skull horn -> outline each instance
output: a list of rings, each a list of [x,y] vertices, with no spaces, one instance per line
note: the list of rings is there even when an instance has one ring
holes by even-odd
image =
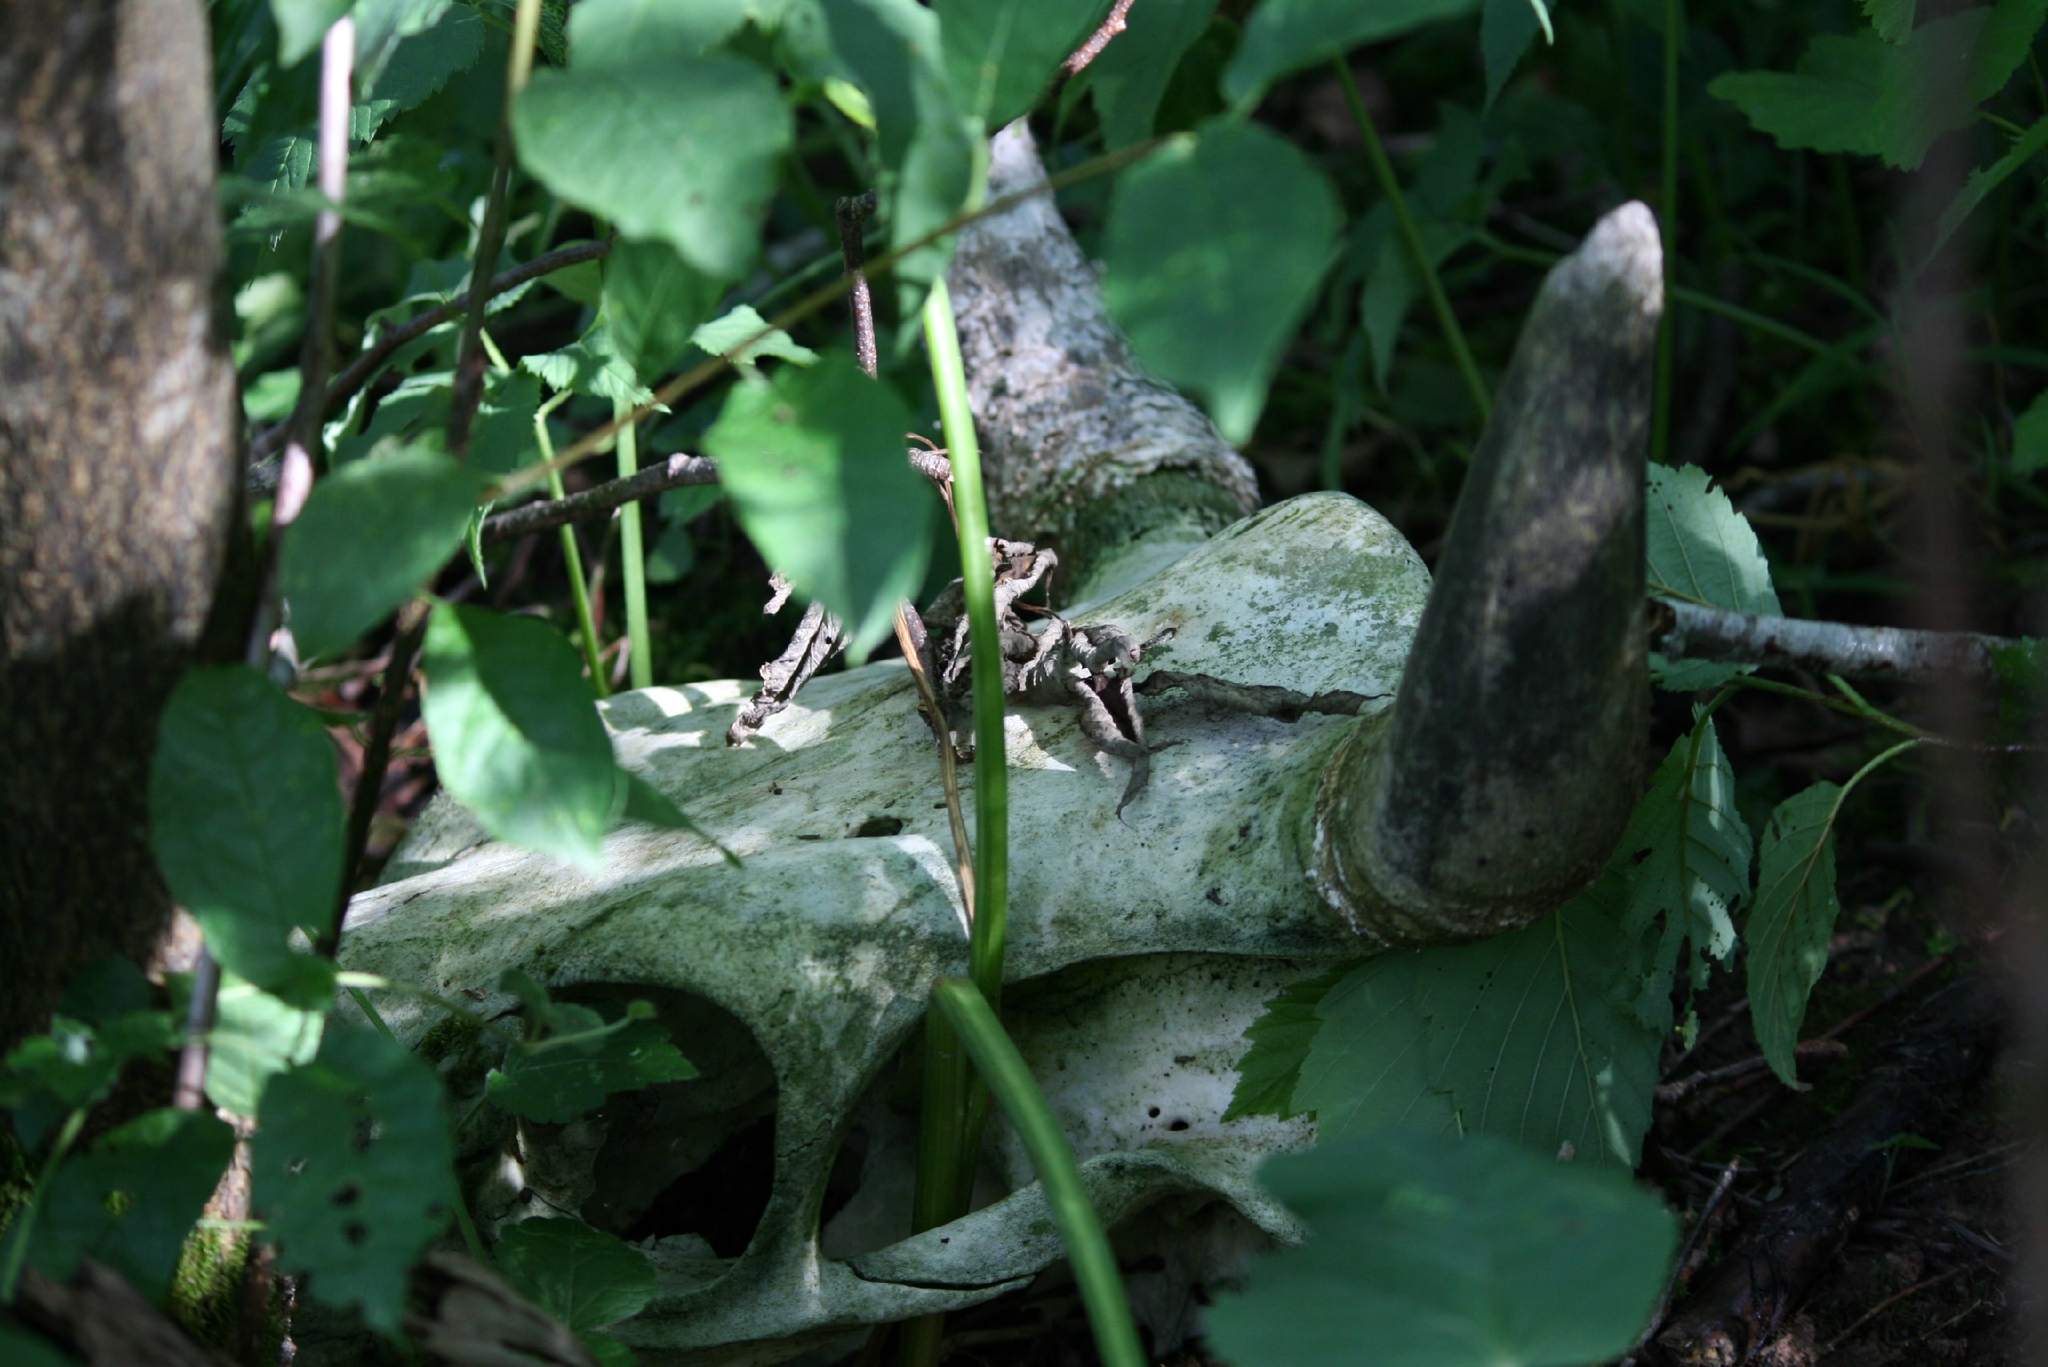
[[[1559,906],[1598,873],[1628,818],[1646,730],[1647,690],[1644,608],[1644,471],[1653,355],[1662,302],[1661,248],[1653,215],[1632,202],[1608,214],[1547,277],[1524,327],[1457,504],[1433,588],[1392,709],[1361,724],[1331,761],[1318,807],[1317,873],[1325,894],[1366,936],[1397,944],[1482,936],[1525,925]]]

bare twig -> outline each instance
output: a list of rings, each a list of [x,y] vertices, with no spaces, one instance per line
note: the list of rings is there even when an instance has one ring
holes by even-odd
[[[1971,1269],[1965,1263],[1915,1283],[1875,1304],[1831,1339],[1820,1351],[1815,1361],[1831,1361],[1840,1347],[1849,1341],[1870,1322],[1903,1300],[1956,1277]]]
[[[537,502],[490,516],[483,525],[482,538],[485,542],[497,542],[600,516],[626,503],[651,498],[667,490],[679,487],[713,484],[718,481],[717,467],[711,459],[677,453],[628,477],[617,479],[560,499]]]
[[[1729,1193],[1739,1172],[1741,1159],[1731,1159],[1723,1169],[1694,1223],[1688,1231],[1667,1279],[1654,1312],[1621,1367],[1636,1367],[1640,1355],[1648,1345],[1668,1315],[1671,1303],[1690,1259],[1711,1225],[1713,1216]]]
[[[835,216],[846,277],[848,282],[857,360],[863,371],[872,379],[878,375],[878,353],[870,287],[865,268],[865,244],[863,234],[866,221],[875,211],[878,199],[872,190],[857,196],[841,197],[835,203]]]
[[[1994,652],[2020,646],[2021,641],[1986,635],[1858,625],[1741,613],[1692,603],[1653,600],[1650,610],[1651,647],[1667,655],[1696,659],[1800,667],[1853,677],[1881,677],[1914,684],[1961,680],[1987,682],[1994,680]]]
[[[1670,1082],[1660,1084],[1654,1092],[1658,1104],[1674,1104],[1699,1091],[1765,1074],[1769,1066],[1766,1059],[1758,1055],[1715,1069],[1698,1071]],[[1802,1061],[1839,1058],[1847,1054],[1847,1046],[1832,1038],[1801,1041],[1795,1048],[1795,1057]]]
[[[402,609],[382,687],[363,754],[350,809],[336,914],[333,926],[317,947],[330,954],[338,940],[341,918],[357,880],[368,841],[369,828],[382,795],[383,781],[410,677],[426,629],[428,612],[417,600]]]
[[[1134,0],[1117,0],[1096,31],[1063,62],[1063,69],[1070,76],[1080,73],[1101,53],[1116,36],[1126,30],[1128,15]]]

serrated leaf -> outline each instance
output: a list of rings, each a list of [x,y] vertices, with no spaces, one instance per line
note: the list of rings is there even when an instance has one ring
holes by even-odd
[[[752,264],[781,160],[793,141],[793,121],[773,78],[759,66],[730,56],[696,56],[685,44],[640,47],[631,60],[591,66],[578,60],[574,41],[590,39],[589,25],[573,27],[570,70],[538,70],[513,106],[512,120],[522,164],[560,197],[611,220],[626,238],[665,240],[695,269],[720,282],[736,279]]]
[[[1102,125],[1106,143],[1114,151],[1152,136],[1159,106],[1181,60],[1206,30],[1216,9],[1216,0],[1149,0],[1145,5],[1132,7],[1126,16],[1127,29],[1097,56],[1083,74]]]
[[[610,1093],[696,1078],[697,1070],[669,1040],[666,1029],[650,1019],[629,1019],[608,1024],[594,1010],[572,1003],[549,1003],[541,1014],[549,1028],[548,1037],[536,1042],[518,1042],[508,1048],[503,1067],[488,1074],[486,1092],[494,1105],[526,1119],[555,1124],[566,1123],[599,1107]]]
[[[391,116],[417,106],[441,90],[452,77],[472,66],[483,53],[485,25],[481,13],[466,5],[457,5],[433,15],[429,20],[393,32],[376,49],[377,66],[359,70],[357,84],[358,97],[350,112],[351,136],[355,142],[367,142]]]
[[[1614,869],[1553,916],[1521,930],[1471,944],[1390,952],[1354,967],[1323,998],[1317,1009],[1322,1021],[1293,1091],[1293,1107],[1315,1112],[1324,1142],[1402,1125],[1422,1127],[1442,1136],[1495,1133],[1550,1155],[1569,1147],[1582,1162],[1635,1165],[1648,1122],[1665,1022],[1647,1027],[1633,1007],[1659,973],[1651,945],[1623,930],[1625,879]]]
[[[1845,790],[1823,781],[1782,802],[1773,812],[1762,842],[1756,903],[1744,932],[1750,1011],[1760,1049],[1776,1074],[1789,1086],[1797,1086],[1795,1052],[1810,992],[1825,968],[1838,909],[1832,831]]]
[[[1352,0],[1267,0],[1254,11],[1245,26],[1242,40],[1223,77],[1224,96],[1241,108],[1249,106],[1275,81],[1290,72],[1339,57],[1356,45],[1395,38],[1431,22],[1472,12],[1479,0],[1381,0],[1368,4]]]
[[[501,1272],[524,1295],[579,1334],[625,1318],[638,1312],[651,1300],[657,1285],[655,1270],[645,1255],[619,1239],[574,1219],[544,1218],[527,1220],[503,1230],[493,1256]]]
[[[1657,958],[1667,982],[1652,978],[1644,984],[1650,992],[1668,991],[1668,976],[1677,961],[1682,941],[1690,940],[1693,950],[1693,984],[1703,987],[1710,961],[1726,960],[1736,939],[1732,915],[1748,897],[1753,840],[1735,805],[1733,773],[1710,718],[1676,742],[1654,774],[1649,788],[1637,805],[1609,866],[1627,870],[1628,884],[1624,929],[1633,938],[1662,931]],[[1638,1002],[1638,1013],[1646,1025],[1657,1026],[1669,1013],[1667,999]]]
[[[1922,262],[1930,260],[1985,199],[2022,166],[2048,147],[2048,117],[2037,121],[2018,138],[2007,153],[1989,166],[1973,169],[1963,186],[1939,217],[1934,238],[1922,254]]]
[[[90,1257],[121,1275],[146,1298],[156,1301],[167,1292],[181,1249],[232,1158],[235,1138],[232,1128],[211,1114],[165,1108],[147,1112],[103,1136],[90,1152],[66,1162],[38,1198],[40,1205],[28,1255],[31,1266],[58,1283],[69,1281],[81,1258]]]
[[[315,659],[338,651],[416,592],[457,551],[481,487],[477,475],[448,457],[423,450],[403,450],[343,465],[318,484],[283,544],[279,586],[291,608],[291,625],[302,656]]]
[[[314,713],[290,700],[254,669],[239,665],[193,670],[178,684],[161,718],[149,789],[151,849],[172,893],[200,922],[209,950],[224,969],[304,1005],[327,992],[332,965],[289,947],[293,931],[322,934],[333,921],[342,878],[343,812],[333,748]]]
[[[327,1306],[359,1308],[367,1325],[395,1337],[404,1311],[408,1271],[446,1226],[455,1194],[450,1139],[438,1080],[430,1068],[401,1045],[379,1033],[336,1025],[329,1029],[314,1060],[273,1078],[264,1094],[251,1151],[252,1205],[266,1224],[264,1239],[277,1247],[280,1272],[308,1275],[311,1294]]]
[[[442,603],[432,609],[421,660],[427,683],[422,708],[442,785],[496,837],[587,868],[596,865],[613,808],[616,770],[610,745],[575,652],[556,630],[542,621]]]
[[[721,282],[694,268],[665,243],[620,241],[603,263],[603,307],[613,343],[643,385],[674,367],[715,307],[723,288]]]
[[[1542,0],[1484,0],[1481,19],[1480,42],[1486,80],[1486,105],[1490,107],[1537,33],[1547,28],[1548,17]]]
[[[1108,7],[1107,0],[945,0],[940,6],[942,56],[957,106],[992,132],[1031,110],[1067,57],[1092,33]]]
[[[640,381],[633,368],[620,353],[607,325],[595,326],[575,343],[553,352],[525,355],[520,362],[521,367],[554,390],[568,390],[638,407],[652,401],[652,391]]]
[[[1223,1293],[1205,1317],[1214,1348],[1229,1361],[1272,1367],[1347,1367],[1368,1359],[1378,1367],[1439,1367],[1453,1362],[1545,1366],[1610,1360],[1626,1352],[1653,1311],[1677,1242],[1677,1222],[1654,1196],[1635,1187],[1624,1174],[1561,1163],[1508,1143],[1477,1137],[1447,1144],[1437,1135],[1407,1131],[1320,1145],[1309,1153],[1276,1157],[1261,1166],[1260,1178],[1313,1232],[1306,1244],[1268,1255],[1251,1266],[1242,1290]]]
[[[1163,379],[1201,394],[1225,439],[1240,444],[1251,434],[1281,354],[1328,267],[1341,218],[1336,198],[1323,174],[1293,145],[1253,125],[1213,120],[1124,173],[1114,191],[1104,242],[1103,300],[1144,364]]]
[[[1756,533],[1719,488],[1710,488],[1707,474],[1696,466],[1651,466],[1648,472],[1646,539],[1648,592],[1752,614],[1777,615],[1782,610]],[[1670,661],[1653,652],[1650,659],[1653,680],[1672,691],[1700,691],[1719,687],[1751,666],[1703,661]]]
[[[1896,44],[1904,40],[1913,29],[1917,0],[1861,0],[1861,6],[1879,36],[1887,42]]]
[[[868,380],[850,356],[834,351],[809,369],[781,368],[771,380],[737,385],[704,440],[704,449],[719,462],[721,480],[742,526],[771,566],[786,575],[801,593],[822,603],[846,624],[850,651],[858,658],[886,635],[898,602],[918,589],[929,554],[922,484],[902,456],[910,414],[891,389]]]
[[[773,357],[801,365],[810,365],[818,359],[818,352],[795,342],[783,329],[768,327],[765,319],[750,305],[743,304],[695,329],[690,341],[707,354],[724,356],[736,366],[754,366],[762,357]]]
[[[1296,984],[1269,1002],[1262,1016],[1246,1030],[1247,1050],[1237,1063],[1238,1080],[1223,1121],[1256,1114],[1285,1119],[1300,1112],[1292,1101],[1300,1072],[1322,1023],[1317,1007],[1327,992],[1351,970],[1348,964]]]

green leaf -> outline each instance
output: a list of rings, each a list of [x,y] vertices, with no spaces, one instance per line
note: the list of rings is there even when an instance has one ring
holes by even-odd
[[[524,1295],[579,1334],[638,1313],[652,1298],[657,1286],[655,1271],[644,1254],[615,1237],[572,1219],[544,1218],[525,1220],[502,1231],[493,1257],[503,1275]]]
[[[603,307],[613,343],[644,385],[674,367],[716,305],[723,284],[693,267],[665,243],[622,241],[616,244],[604,264]]]
[[[867,379],[849,355],[834,351],[810,369],[783,368],[770,381],[737,385],[704,440],[704,449],[719,462],[721,479],[743,528],[771,566],[786,575],[802,594],[821,602],[847,625],[850,651],[858,658],[886,635],[897,604],[921,584],[929,551],[921,483],[903,457],[910,414],[891,389]]]
[[[184,1242],[232,1158],[235,1140],[232,1128],[211,1114],[165,1108],[147,1112],[107,1134],[86,1154],[64,1163],[40,1198],[42,1203],[29,1249],[29,1261],[44,1275],[60,1283],[69,1280],[82,1257],[90,1257],[119,1273],[145,1297],[155,1301],[166,1294]]]
[[[1775,1073],[1788,1085],[1797,1086],[1795,1051],[1810,991],[1825,968],[1833,929],[1839,913],[1834,857],[1833,828],[1845,791],[1833,783],[1821,782],[1787,799],[1774,810],[1763,838],[1756,904],[1744,930],[1750,1010],[1759,1047]]]
[[[2048,117],[2035,122],[2013,145],[2005,155],[1989,166],[1974,169],[1957,195],[1944,209],[1938,221],[1934,239],[1922,256],[1923,262],[1931,259],[1984,200],[2022,166],[2048,147]]]
[[[1415,301],[1422,295],[1422,286],[1404,242],[1394,230],[1392,211],[1382,204],[1371,211],[1361,234],[1372,233],[1375,244],[1372,266],[1366,272],[1360,300],[1360,314],[1372,357],[1376,384],[1384,391],[1402,327]],[[1470,239],[1471,231],[1462,225],[1426,219],[1418,225],[1424,249],[1434,270]]]
[[[78,1367],[78,1360],[62,1352],[47,1340],[26,1330],[0,1322],[0,1358],[14,1367]]]
[[[152,1008],[154,997],[152,986],[134,962],[118,955],[92,961],[65,982],[57,1013],[93,1026],[135,1012],[147,1012]]]
[[[1441,1136],[1491,1133],[1515,1140],[1545,1154],[1575,1153],[1580,1162],[1635,1165],[1647,1125],[1667,1020],[1651,1028],[1634,1007],[1658,972],[1650,946],[1624,929],[1625,878],[1612,870],[1553,916],[1524,929],[1476,943],[1383,954],[1350,970],[1318,1004],[1322,1021],[1292,1094],[1294,1109],[1315,1111],[1324,1142],[1402,1125],[1422,1126]]]
[[[334,920],[343,872],[343,809],[333,748],[314,713],[290,700],[254,669],[239,665],[192,670],[175,689],[161,719],[149,790],[151,848],[172,894],[198,919],[210,951],[224,969],[301,1004],[311,1005],[329,990],[330,964],[290,948],[292,932],[324,933]]]
[[[953,218],[966,204],[979,182],[986,147],[978,123],[958,109],[943,69],[938,16],[911,0],[832,0],[825,7],[831,51],[869,102],[884,173],[879,186],[892,249],[898,249]],[[927,282],[943,272],[951,254],[951,240],[941,240],[904,257],[895,269],[900,281]],[[906,301],[902,316],[915,316],[916,299]]]
[[[2048,0],[2002,0],[1995,6],[1970,9],[1924,24],[1894,44],[1873,31],[1814,37],[1791,73],[1765,71],[1727,72],[1709,84],[1708,93],[1736,104],[1757,130],[1771,134],[1782,148],[1875,155],[1904,170],[1918,167],[1935,138],[1970,121],[1976,104],[1999,91],[2024,56],[2048,6]]]
[[[164,1055],[176,1046],[181,1035],[168,1012],[132,1011],[92,1025],[60,1015],[52,1019],[48,1033],[25,1038],[9,1052],[0,1071],[0,1106],[15,1107],[35,1095],[48,1095],[64,1110],[89,1106],[104,1098],[129,1059]],[[36,1138],[23,1134],[23,1142],[33,1146]]]
[[[571,66],[586,69],[634,65],[650,53],[699,54],[719,45],[747,20],[748,0],[602,0],[583,0],[570,11],[567,28]]]
[[[479,477],[447,456],[421,450],[402,450],[345,464],[319,482],[283,544],[279,586],[291,608],[292,630],[304,658],[332,655],[411,596],[456,553],[480,491]]]
[[[685,43],[637,48],[628,60],[601,43],[598,50],[615,61],[593,66],[577,61],[572,42],[570,70],[537,70],[511,111],[521,163],[561,198],[610,219],[627,238],[665,240],[698,272],[721,282],[737,279],[752,263],[782,157],[791,147],[794,123],[771,75],[751,63],[726,56],[695,56]],[[603,11],[617,21],[622,6]],[[581,24],[573,32],[590,40]]]
[[[314,1060],[273,1078],[263,1096],[251,1157],[253,1207],[266,1224],[265,1239],[277,1246],[280,1272],[309,1275],[312,1296],[331,1307],[357,1307],[371,1328],[395,1337],[404,1311],[408,1271],[447,1224],[454,1195],[453,1149],[443,1111],[440,1085],[431,1068],[396,1042],[374,1032],[337,1025],[329,1029]]]
[[[1294,985],[1268,1003],[1264,1014],[1245,1032],[1249,1047],[1237,1064],[1239,1078],[1223,1120],[1253,1115],[1267,1115],[1284,1119],[1298,1113],[1293,1099],[1300,1072],[1322,1023],[1317,1007],[1323,998],[1351,970],[1349,964]]]
[[[660,829],[687,831],[714,845],[728,864],[736,868],[743,864],[736,854],[715,839],[678,807],[676,803],[638,774],[621,769],[617,772],[621,788],[619,824],[645,824]]]
[[[941,0],[939,6],[943,62],[958,106],[992,132],[1029,111],[1045,91],[1063,62],[1094,30],[1108,7],[1106,0]]]
[[[396,26],[378,37],[366,29],[359,36],[357,98],[350,115],[351,139],[366,143],[391,116],[419,105],[441,90],[452,77],[472,66],[483,53],[485,25],[481,13],[466,5],[456,5],[419,21]],[[384,8],[374,0],[367,0],[365,8]],[[362,54],[365,39],[372,42],[372,51]]]
[[[290,67],[319,47],[327,29],[352,9],[355,0],[269,0],[277,26],[279,45],[278,58],[281,66]]]
[[[1486,106],[1491,106],[1537,33],[1549,29],[1545,0],[1483,0],[1480,40],[1486,78]]]
[[[1916,0],[1861,0],[1862,8],[1880,37],[1889,43],[1901,43],[1911,32],[1915,21]]]
[[[1776,616],[1782,611],[1767,564],[1753,529],[1719,488],[1710,488],[1707,474],[1696,466],[1671,467],[1652,464],[1647,477],[1647,587],[1649,592],[1746,613]],[[1655,653],[1651,655],[1652,678],[1669,690],[1687,692],[1716,688],[1752,667],[1704,661],[1670,661]]]
[[[1609,1360],[1626,1352],[1653,1311],[1677,1242],[1677,1222],[1658,1200],[1617,1173],[1557,1162],[1514,1145],[1480,1137],[1448,1143],[1433,1134],[1405,1132],[1323,1144],[1309,1153],[1276,1157],[1261,1167],[1261,1178],[1313,1231],[1306,1244],[1269,1255],[1252,1265],[1242,1291],[1222,1294],[1206,1318],[1213,1346],[1225,1360],[1271,1367],[1348,1367],[1368,1359],[1378,1367],[1438,1367],[1454,1363],[1547,1367]]]
[[[1227,98],[1241,109],[1255,102],[1275,80],[1294,71],[1341,56],[1356,45],[1396,38],[1431,22],[1472,12],[1479,0],[1375,0],[1374,4],[1353,0],[1267,0],[1251,14],[1236,54],[1224,74],[1223,89]]]
[[[707,354],[724,356],[737,367],[754,367],[763,356],[783,359],[798,365],[810,365],[818,359],[818,352],[795,342],[783,329],[770,327],[751,305],[742,304],[717,318],[696,328],[689,340]]]
[[[1225,439],[1239,444],[1249,436],[1265,400],[1268,384],[1330,261],[1340,221],[1337,199],[1321,172],[1293,145],[1252,125],[1213,120],[1126,172],[1115,188],[1104,241],[1104,300],[1143,363],[1161,378],[1202,395]]]
[[[541,621],[442,603],[432,609],[421,662],[427,683],[422,707],[441,783],[496,837],[586,867],[595,867],[611,817],[616,783],[612,750],[575,652],[554,628]]]
[[[239,1116],[252,1117],[258,1113],[263,1090],[274,1076],[311,1059],[318,1049],[326,1019],[325,1005],[303,1010],[230,975],[224,976],[218,993],[216,1023],[208,1038],[206,1093],[215,1104]]]
[[[1609,866],[1628,871],[1628,898],[1624,926],[1630,936],[1640,936],[1662,925],[1662,940],[1657,959],[1665,974],[1644,981],[1647,992],[1668,994],[1668,974],[1677,961],[1681,941],[1689,939],[1694,949],[1692,981],[1704,987],[1710,961],[1726,960],[1736,940],[1732,915],[1748,896],[1753,840],[1735,805],[1734,776],[1710,718],[1674,744],[1633,813]],[[1657,1026],[1668,1017],[1669,1001],[1660,997],[1638,1003],[1638,1015],[1646,1025]]]
[[[567,389],[581,395],[588,395],[637,406],[651,402],[653,391],[641,383],[632,365],[621,354],[607,326],[601,324],[590,329],[581,340],[554,352],[525,355],[520,362],[521,367],[556,391]]]
[[[550,1002],[539,984],[527,979],[509,985],[521,993],[529,1016],[545,1030],[542,1039],[512,1044],[501,1067],[487,1075],[487,1096],[502,1109],[531,1120],[564,1124],[598,1107],[610,1093],[696,1078],[697,1070],[669,1040],[666,1028],[632,1008],[618,1021],[606,1023],[594,1010],[577,1004]]]
[[[1083,73],[1102,124],[1107,145],[1112,151],[1151,137],[1160,104],[1180,62],[1206,30],[1216,9],[1216,0],[1151,0],[1128,11],[1127,29],[1106,47]]]

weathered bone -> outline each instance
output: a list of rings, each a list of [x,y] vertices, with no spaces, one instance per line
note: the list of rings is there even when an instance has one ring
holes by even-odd
[[[1646,729],[1647,688],[1644,610],[1644,438],[1649,419],[1651,360],[1662,302],[1661,255],[1654,218],[1642,204],[1613,210],[1546,279],[1518,344],[1454,514],[1436,583],[1389,719],[1360,727],[1333,763],[1328,805],[1319,818],[1320,869],[1326,889],[1365,934],[1394,942],[1426,943],[1511,930],[1556,908],[1596,873],[1626,823]]]

